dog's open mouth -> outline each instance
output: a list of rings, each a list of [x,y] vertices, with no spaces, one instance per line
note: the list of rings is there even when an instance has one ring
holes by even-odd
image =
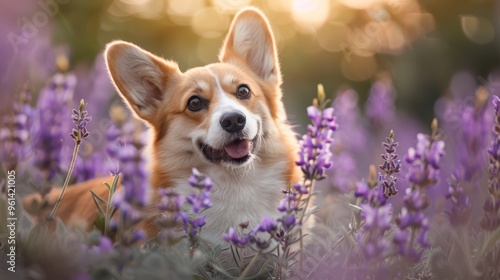
[[[254,141],[246,139],[237,139],[227,144],[221,149],[215,149],[204,143],[200,143],[200,148],[206,158],[214,163],[218,163],[222,161],[241,164],[247,161],[251,156],[252,152],[254,148]]]

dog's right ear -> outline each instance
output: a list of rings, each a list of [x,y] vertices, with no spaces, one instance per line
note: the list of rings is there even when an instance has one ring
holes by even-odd
[[[106,64],[114,84],[118,91],[138,117],[152,124],[152,122],[159,106],[165,97],[167,86],[171,80],[180,74],[180,70],[175,62],[167,61],[148,52],[133,44],[122,41],[116,41],[106,45],[105,56]]]

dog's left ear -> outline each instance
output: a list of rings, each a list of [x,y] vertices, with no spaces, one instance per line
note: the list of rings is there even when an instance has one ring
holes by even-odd
[[[230,28],[229,34],[227,36],[219,57],[222,62],[231,62],[240,65],[242,62],[249,66],[254,73],[265,82],[276,83],[276,85],[281,84],[281,77],[274,37],[269,23],[265,15],[257,9],[253,8],[248,8],[239,12],[235,17]]]

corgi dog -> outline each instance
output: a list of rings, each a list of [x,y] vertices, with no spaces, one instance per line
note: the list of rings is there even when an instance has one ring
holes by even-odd
[[[162,58],[142,49],[134,44],[122,41],[114,41],[106,46],[105,57],[110,76],[118,92],[135,116],[147,124],[151,132],[147,150],[151,184],[149,209],[155,209],[159,199],[156,191],[161,188],[172,188],[181,195],[188,195],[193,191],[188,182],[193,166],[213,180],[212,198],[213,206],[203,212],[206,216],[206,223],[201,234],[202,238],[215,244],[222,243],[222,235],[231,227],[236,227],[243,222],[248,222],[250,228],[256,226],[265,214],[276,219],[279,215],[277,207],[283,196],[282,190],[302,179],[302,172],[295,164],[298,148],[297,138],[287,121],[280,88],[282,80],[274,36],[266,16],[256,8],[245,8],[235,16],[219,55],[219,62],[181,72],[176,63]],[[76,222],[89,227],[95,219],[96,211],[89,189],[107,198],[107,189],[102,185],[103,179],[96,179],[68,189],[56,214],[66,223]],[[150,210],[149,218],[140,225],[147,233],[148,237],[154,237],[159,230],[156,224],[157,210]],[[53,201],[59,192],[55,190],[47,196]]]

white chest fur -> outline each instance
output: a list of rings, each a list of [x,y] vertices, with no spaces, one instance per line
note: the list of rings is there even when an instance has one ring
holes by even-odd
[[[229,227],[236,227],[243,222],[249,222],[249,229],[253,228],[261,221],[263,216],[266,215],[276,218],[280,215],[277,209],[280,199],[284,196],[280,191],[286,187],[283,174],[285,170],[286,162],[284,161],[277,164],[273,164],[272,168],[259,166],[257,163],[251,168],[244,170],[232,170],[214,166],[201,171],[210,176],[214,184],[212,191],[213,206],[200,214],[207,215],[206,220],[206,225],[202,228],[201,235],[202,238],[214,244],[218,244],[223,242],[222,237]],[[186,180],[176,180],[176,190],[182,195],[193,193],[194,189],[188,184]]]

